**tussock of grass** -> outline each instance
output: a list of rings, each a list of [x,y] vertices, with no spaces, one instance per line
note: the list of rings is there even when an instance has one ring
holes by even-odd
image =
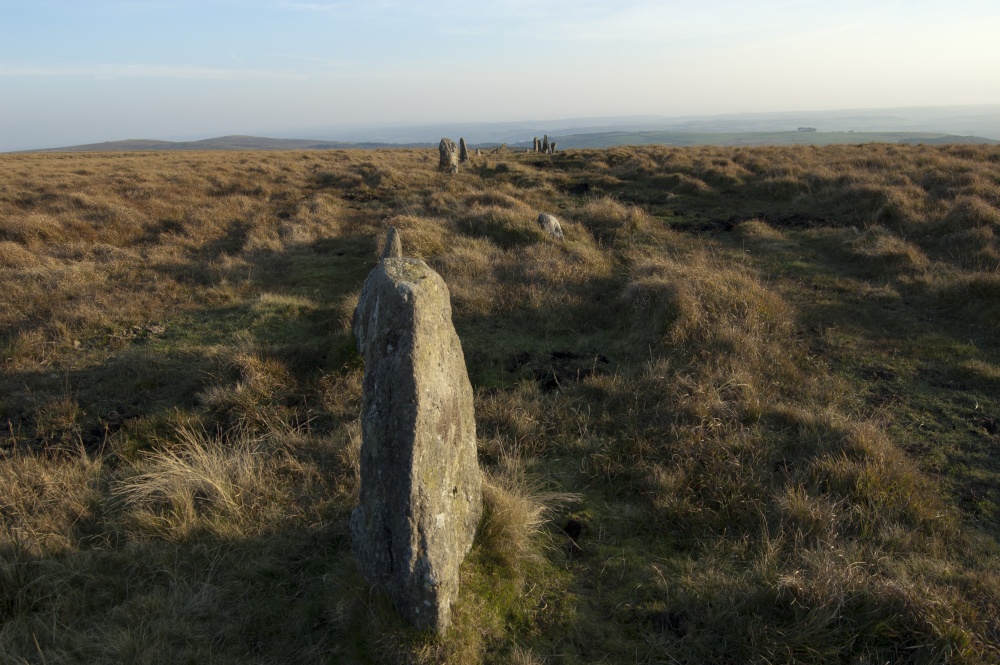
[[[484,514],[478,546],[487,557],[494,558],[504,567],[519,573],[539,563],[544,555],[544,548],[550,536],[545,529],[547,523],[562,506],[580,498],[574,494],[542,491],[541,487],[527,477],[519,458],[504,454],[496,471],[486,473],[483,488]]]
[[[777,357],[776,346],[787,344],[792,330],[791,311],[781,298],[765,288],[750,274],[704,251],[696,251],[676,256],[660,256],[636,261],[633,270],[634,276],[622,295],[625,300],[644,313],[644,319],[654,325],[653,333],[670,349],[687,349],[701,355],[709,367],[714,362],[711,358],[739,358],[741,362],[750,362],[757,371]]]
[[[543,239],[542,231],[535,222],[530,209],[525,210],[518,206],[514,208],[508,207],[472,205],[469,209],[465,217],[458,221],[458,226],[471,235],[484,237],[500,247],[509,248],[534,244]]]
[[[967,195],[956,198],[945,218],[949,230],[969,229],[985,227],[997,230],[1000,226],[1000,211],[997,207],[1000,203],[1000,197],[993,197],[995,201],[991,203],[976,195]]]
[[[111,493],[123,503],[127,521],[140,533],[170,537],[183,537],[194,529],[207,529],[221,536],[245,536],[257,530],[272,528],[284,515],[276,508],[287,502],[272,493],[282,491],[276,472],[281,466],[281,451],[267,448],[263,442],[244,435],[224,442],[187,429],[180,429],[168,446],[149,454],[137,464],[140,472],[117,483]]]
[[[447,224],[442,220],[434,218],[420,217],[409,215],[399,215],[388,220],[385,226],[395,226],[406,239],[407,244],[404,249],[405,255],[425,259],[440,254],[447,245]]]
[[[511,652],[509,662],[513,665],[539,665],[544,662],[544,661],[530,650],[519,646],[516,646]]]
[[[750,219],[739,224],[738,230],[742,236],[749,240],[758,241],[780,241],[784,239],[784,235],[780,230],[773,227],[763,220],[755,219]]]
[[[0,481],[4,490],[0,498],[0,511],[4,515],[3,547],[13,547],[9,554],[16,555],[20,553],[31,558],[58,552],[71,551],[77,545],[73,526],[91,513],[102,489],[103,464],[83,456],[54,460],[22,452],[9,457],[0,466]],[[7,572],[16,575],[16,568]]]
[[[39,257],[20,244],[15,242],[5,240],[0,242],[0,268],[9,269],[24,270],[31,267],[36,266],[40,263]]]
[[[604,198],[587,203],[581,212],[583,223],[600,242],[628,239],[644,231],[648,231],[651,224],[651,219],[648,213],[637,207],[624,205],[612,198]]]
[[[291,391],[291,378],[286,368],[278,361],[263,357],[251,348],[243,348],[226,365],[237,373],[237,379],[232,383],[212,385],[198,396],[222,427],[228,431],[247,432],[263,432],[286,431],[294,426],[294,415],[288,404]]]
[[[861,269],[875,276],[880,276],[888,272],[895,275],[910,273],[917,275],[931,266],[931,261],[917,245],[887,231],[880,227],[876,227],[858,235],[850,241],[850,250]]]

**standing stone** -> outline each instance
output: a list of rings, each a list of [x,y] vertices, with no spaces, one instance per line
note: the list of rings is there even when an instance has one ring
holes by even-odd
[[[481,155],[480,149],[478,148],[477,147],[475,153],[477,157]]]
[[[394,226],[389,226],[384,247],[380,259],[393,258],[401,258],[402,254],[401,241],[400,236],[397,230]]]
[[[560,223],[556,217],[552,215],[544,213],[538,215],[538,223],[542,230],[550,236],[559,240],[563,240],[564,238]]]
[[[535,152],[539,152],[540,145],[538,137],[534,137],[533,142],[533,146],[532,150]]]
[[[457,172],[458,164],[458,150],[454,142],[448,138],[442,138],[439,145],[439,151],[440,155],[439,164],[439,170],[451,173]]]
[[[544,135],[542,142],[542,152],[544,153],[548,153],[549,149],[549,143],[548,136]]]
[[[552,142],[550,145],[550,154],[555,154],[556,150],[557,144],[556,142]]]
[[[460,163],[465,163],[469,161],[469,156],[466,142],[464,138],[460,138],[459,147],[459,159]]]
[[[418,258],[383,258],[365,281],[352,324],[359,352],[365,361],[361,421],[360,504],[351,515],[352,548],[360,571],[369,583],[384,586],[400,614],[416,627],[443,634],[450,624],[451,606],[459,591],[459,567],[471,546],[482,511],[482,479],[477,460],[473,398],[461,345],[452,323],[449,292],[442,278]]]

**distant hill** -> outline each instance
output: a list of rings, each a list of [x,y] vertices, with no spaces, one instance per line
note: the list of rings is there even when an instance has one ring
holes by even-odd
[[[971,135],[1000,140],[1000,105],[976,105],[971,106],[911,107],[744,113],[689,116],[629,116],[572,118],[502,122],[459,122],[404,126],[332,127],[303,128],[297,133],[328,140],[345,141],[371,141],[391,144],[421,142],[437,143],[441,136],[465,137],[468,142],[481,145],[506,143],[531,146],[532,137],[641,132],[668,132],[710,134],[725,133],[733,134],[787,132],[802,126],[816,127],[820,132],[908,132],[963,136]]]
[[[118,141],[25,151],[22,152],[95,152],[118,151],[229,150],[316,150],[339,149],[373,149],[389,147],[431,147],[431,143],[399,144],[392,145],[373,142],[347,142],[303,139],[282,139],[237,135],[231,135],[197,141],[176,142],[145,139],[133,139]]]
[[[417,147],[436,146],[441,137],[465,138],[471,147],[489,148],[505,143],[511,146],[530,147],[533,137],[562,137],[562,148],[651,143],[674,145],[767,145],[847,143],[872,141],[942,143],[970,142],[981,143],[1000,139],[1000,105],[848,109],[815,111],[759,112],[685,116],[617,116],[486,122],[457,122],[417,125],[289,126],[280,132],[285,136],[310,136],[314,139],[278,139],[239,135],[192,141],[133,140],[26,150],[34,146],[8,136],[0,137],[0,151],[45,152],[195,150],[377,149],[387,147]],[[782,136],[804,126],[818,129],[812,136]],[[841,141],[840,133],[852,134]],[[585,135],[591,138],[585,140],[574,137]]]
[[[898,143],[911,144],[941,145],[944,144],[969,144],[996,145],[1000,144],[1000,141],[973,136],[965,136],[943,135],[945,136],[915,138],[911,137],[900,139]]]
[[[998,145],[1000,141],[976,136],[964,136],[927,132],[864,132],[842,131],[837,132],[795,131],[765,132],[695,132],[673,131],[620,131],[616,132],[559,135],[549,136],[558,143],[559,149],[586,148],[601,148],[628,145],[713,146],[812,145],[879,143],[934,144],[975,144]],[[531,142],[519,142],[514,147],[530,147]]]
[[[549,134],[561,150],[577,148],[602,148],[629,145],[712,146],[813,145],[881,143],[932,144],[1000,144],[997,140],[975,136],[964,136],[931,132],[860,132],[850,131],[818,132],[786,131],[752,132],[641,131],[633,130],[577,133],[565,135]],[[428,148],[437,146],[436,142],[387,143],[379,142],[353,142],[301,139],[282,139],[237,135],[232,135],[196,141],[177,142],[146,139],[136,139],[25,151],[33,153],[59,152],[188,151],[247,151],[412,148]],[[531,148],[531,140],[508,144],[515,150]],[[495,148],[498,142],[486,142],[469,146],[487,149]]]

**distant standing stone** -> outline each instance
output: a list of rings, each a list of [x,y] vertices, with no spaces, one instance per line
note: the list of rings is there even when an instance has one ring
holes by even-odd
[[[401,238],[399,233],[395,227],[389,226],[386,239],[380,259],[393,258],[402,258]]]
[[[533,147],[532,149],[534,152],[538,152],[540,147],[540,143],[538,137],[534,137],[533,142]]]
[[[439,170],[452,173],[457,172],[458,162],[458,149],[455,143],[450,138],[442,138],[439,145],[439,151],[440,155],[439,164]]]
[[[475,156],[480,156],[481,154],[480,149],[478,148],[476,148],[475,154],[477,155]]]
[[[542,146],[542,152],[544,153],[548,153],[549,149],[549,140],[547,135],[543,135]]]
[[[354,317],[353,330],[365,364],[361,421],[362,434],[360,503],[351,516],[352,547],[359,569],[369,583],[384,586],[400,614],[414,626],[444,634],[451,621],[451,606],[459,592],[459,567],[470,548],[482,513],[482,479],[477,460],[473,397],[461,346],[452,322],[449,292],[442,278],[418,258],[387,258],[381,261],[366,278]]]
[[[542,230],[550,236],[559,240],[563,240],[564,238],[560,223],[556,217],[552,215],[544,213],[538,215],[538,223]]]
[[[464,138],[460,138],[459,145],[459,163],[465,163],[469,161],[469,156],[466,142]]]
[[[556,150],[557,144],[556,142],[552,142],[550,145],[550,154],[555,154]]]

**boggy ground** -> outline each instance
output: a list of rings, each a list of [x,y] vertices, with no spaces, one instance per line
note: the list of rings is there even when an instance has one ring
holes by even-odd
[[[0,661],[16,663],[126,662],[301,663],[991,663],[1000,653],[1000,148],[868,145],[819,148],[642,148],[483,156],[454,177],[437,173],[434,151],[3,155],[0,161]],[[348,328],[357,293],[389,224],[401,229],[405,253],[423,258],[445,277],[475,392],[481,465],[488,472],[487,514],[465,567],[455,625],[445,640],[409,631],[354,569],[346,524],[356,498],[361,366]],[[565,243],[543,237],[534,221],[542,210],[562,218]]]

